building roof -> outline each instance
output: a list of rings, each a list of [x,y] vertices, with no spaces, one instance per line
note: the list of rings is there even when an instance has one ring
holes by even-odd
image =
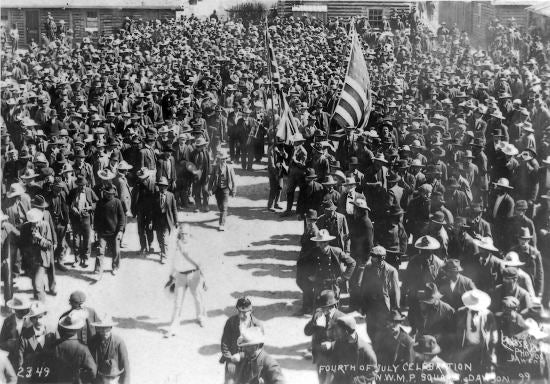
[[[327,5],[297,5],[292,7],[292,11],[295,12],[327,12],[327,9],[328,11]]]
[[[542,4],[539,4],[528,7],[526,10],[530,12],[548,17],[550,17],[550,4],[546,3]]]
[[[522,1],[514,0],[493,0],[491,5],[498,6],[514,6],[523,7],[525,8],[529,6],[537,4],[541,4],[543,0],[520,0]]]
[[[141,8],[150,9],[177,9],[181,8],[182,2],[181,0],[105,0],[96,0],[92,1],[86,0],[19,0],[9,5],[7,4],[3,4],[3,8],[85,8],[107,8],[122,9],[126,8],[137,9]]]

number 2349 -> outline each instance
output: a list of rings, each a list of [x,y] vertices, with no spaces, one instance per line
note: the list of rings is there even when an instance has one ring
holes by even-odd
[[[38,377],[48,377],[50,373],[50,368],[46,367],[35,367],[29,366],[27,367],[21,367],[18,369],[17,376],[23,378],[29,378],[33,376]]]

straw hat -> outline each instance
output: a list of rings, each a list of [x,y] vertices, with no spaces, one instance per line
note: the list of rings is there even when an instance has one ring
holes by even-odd
[[[496,187],[500,187],[508,189],[515,189],[511,186],[510,185],[509,180],[506,178],[500,178],[496,181],[498,182],[493,183]]]
[[[504,265],[507,267],[517,267],[522,266],[526,263],[520,261],[518,253],[517,253],[513,251],[507,253],[503,261],[504,261]]]
[[[486,250],[494,252],[498,252],[498,249],[494,246],[492,237],[482,237],[479,239],[474,239],[474,242],[477,247]]]
[[[100,179],[108,181],[109,180],[111,180],[115,178],[115,174],[109,169],[105,168],[105,169],[98,170],[97,174]]]
[[[436,250],[440,248],[440,244],[438,240],[430,236],[422,236],[422,237],[418,239],[415,243],[415,248],[423,250]]]
[[[316,236],[310,238],[311,241],[320,242],[327,242],[331,241],[335,239],[335,236],[330,235],[327,229],[320,229]]]
[[[30,304],[29,309],[29,313],[24,317],[30,318],[39,316],[44,314],[48,312],[45,306],[42,302],[38,301]]]
[[[6,302],[6,306],[13,310],[23,310],[30,309],[31,305],[31,302],[25,297],[14,296],[14,297]]]
[[[27,212],[26,217],[27,221],[31,223],[36,223],[42,220],[43,220],[43,211],[37,208],[32,208]]]
[[[481,311],[487,309],[491,303],[491,299],[488,294],[478,289],[474,289],[464,293],[462,296],[462,300],[465,306],[470,309],[474,311]]]
[[[85,318],[86,316],[84,310],[72,310],[69,314],[63,317],[59,321],[59,326],[65,329],[72,330],[78,330],[84,327],[85,323]]]
[[[104,328],[113,327],[117,325],[117,323],[113,321],[112,317],[105,313],[100,316],[98,321],[92,322],[91,323],[92,326],[97,327]]]
[[[6,195],[8,198],[12,198],[18,196],[19,196],[25,193],[25,191],[23,187],[20,183],[12,183],[10,186],[10,190],[8,191]]]

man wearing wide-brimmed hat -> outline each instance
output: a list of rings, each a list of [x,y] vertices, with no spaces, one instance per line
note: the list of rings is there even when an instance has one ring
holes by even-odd
[[[497,285],[491,292],[491,305],[490,309],[494,313],[502,311],[502,307],[503,299],[508,296],[513,296],[519,300],[518,312],[524,314],[533,306],[533,299],[529,293],[518,285],[518,276],[517,267],[505,267],[502,271],[502,284]]]
[[[431,335],[424,335],[419,337],[414,345],[414,350],[417,355],[416,362],[421,366],[421,370],[414,372],[421,377],[437,377],[438,383],[445,384],[451,384],[458,378],[457,374],[451,369],[447,363],[437,355],[441,353],[441,349],[435,337]]]
[[[310,239],[317,243],[317,247],[310,250],[304,257],[304,275],[313,285],[314,295],[326,289],[334,290],[339,297],[341,285],[350,279],[356,266],[356,261],[338,247],[331,246],[328,244],[336,238],[330,235],[326,229],[320,229],[317,235]],[[340,267],[341,263],[345,265],[345,270]]]
[[[68,200],[69,204],[69,213],[75,241],[79,246],[79,250],[80,266],[84,268],[87,267],[86,262],[90,256],[91,252],[92,234],[92,217],[98,198],[94,191],[90,188],[84,175],[79,175],[75,182],[77,187],[70,192]]]
[[[285,381],[278,362],[265,352],[264,347],[264,339],[263,330],[259,328],[249,328],[242,331],[237,344],[242,353],[243,357],[236,368],[235,379],[235,383],[249,383],[256,380],[265,384],[283,384]]]
[[[40,364],[48,363],[47,354],[46,356],[42,353],[44,350],[48,351],[55,346],[56,338],[55,332],[46,326],[47,307],[41,302],[33,302],[30,306],[26,318],[31,325],[21,332],[21,337],[19,341],[19,347],[17,363],[17,369],[32,367],[31,374],[35,380],[40,379],[41,375],[34,370],[42,365]]]
[[[152,211],[153,230],[155,230],[160,249],[160,263],[164,265],[165,259],[170,252],[169,251],[170,246],[169,241],[170,235],[177,225],[177,206],[175,197],[172,192],[168,191],[169,186],[169,182],[167,178],[163,176],[156,182],[158,190],[154,195]]]
[[[58,323],[58,327],[60,338],[54,350],[56,365],[52,370],[52,375],[60,382],[79,382],[94,381],[97,374],[97,366],[87,346],[81,343],[78,339],[77,334],[85,325],[86,314],[79,310],[74,310],[61,318]]]
[[[195,173],[193,181],[193,194],[195,202],[195,212],[202,210],[205,212],[209,212],[209,206],[208,179],[210,172],[210,157],[207,148],[207,141],[203,138],[198,138],[195,143],[195,148],[191,155],[191,162],[196,166],[197,170]]]
[[[113,184],[108,184],[103,189],[102,197],[97,204],[95,213],[94,228],[99,240],[99,254],[96,260],[94,272],[99,275],[99,280],[102,277],[104,265],[103,261],[107,247],[111,251],[112,257],[112,269],[111,273],[115,275],[119,267],[120,261],[120,244],[126,224],[126,214],[123,206],[121,202],[116,196],[116,189]]]
[[[6,305],[13,313],[8,316],[4,321],[0,333],[0,348],[9,352],[9,359],[13,366],[16,367],[18,358],[20,338],[32,325],[27,316],[31,307],[31,303],[25,296],[14,295],[14,297],[6,302]]]
[[[323,290],[320,294],[317,300],[317,304],[313,315],[304,328],[304,335],[312,337],[311,345],[312,351],[313,363],[317,365],[317,372],[320,384],[325,382],[328,373],[318,369],[323,365],[328,363],[330,357],[326,348],[327,343],[334,341],[333,329],[336,320],[345,314],[338,309],[339,302],[335,292],[331,290]]]
[[[522,227],[519,233],[517,244],[509,250],[517,253],[520,262],[524,263],[521,267],[529,276],[533,283],[535,295],[534,298],[538,298],[540,300],[542,297],[544,288],[548,289],[548,287],[544,287],[544,273],[540,251],[529,243],[533,237],[528,227]]]
[[[33,289],[35,298],[43,302],[45,301],[45,289],[48,284],[51,295],[56,295],[55,284],[55,271],[53,268],[53,242],[51,230],[48,223],[43,220],[43,212],[36,208],[32,208],[27,213],[27,222],[21,226],[19,241],[23,259],[29,260],[28,264],[33,266],[32,274]]]
[[[229,196],[234,197],[237,190],[236,179],[233,167],[229,164],[227,164],[227,159],[229,158],[229,154],[224,150],[217,152],[216,159],[217,161],[211,176],[209,183],[209,191],[215,196],[218,208],[220,212],[219,225],[219,231],[225,231],[225,224],[228,210]]]
[[[398,309],[401,301],[401,294],[399,282],[398,271],[392,266],[385,261],[387,253],[384,247],[378,245],[373,247],[370,253],[370,259],[364,267],[364,271],[360,283],[360,298],[361,312],[366,313],[367,325],[367,332],[373,341],[377,333],[381,328],[389,312],[393,309]]]
[[[106,314],[102,314],[97,321],[91,323],[95,328],[97,333],[90,341],[89,346],[90,352],[96,363],[98,371],[97,372],[100,384],[108,383],[112,383],[115,378],[117,379],[116,383],[123,384],[130,384],[130,367],[128,353],[124,340],[117,335],[112,333],[112,328],[117,326],[117,323],[113,321],[112,317]]]
[[[465,306],[461,308],[455,313],[456,333],[456,339],[457,343],[453,361],[460,363],[470,364],[472,368],[471,374],[478,375],[482,375],[490,371],[491,364],[496,361],[495,351],[495,347],[498,341],[498,334],[494,315],[488,309],[491,303],[491,299],[488,294],[477,289],[473,289],[466,292],[462,295],[462,301]]]
[[[373,340],[373,344],[377,359],[377,363],[381,365],[391,365],[402,366],[407,363],[413,362],[415,357],[414,350],[414,341],[408,333],[403,327],[403,322],[407,319],[397,310],[392,310],[387,316],[384,325]]]
[[[136,172],[137,182],[131,193],[131,211],[133,216],[137,218],[137,227],[140,244],[140,252],[143,257],[147,252],[151,252],[154,235],[152,224],[153,213],[152,209],[156,187],[154,173],[145,167],[143,167]]]
[[[506,248],[510,245],[508,237],[509,233],[509,225],[514,213],[515,204],[514,199],[511,195],[511,191],[514,189],[507,178],[499,178],[494,184],[494,193],[489,196],[489,203],[487,209],[488,213],[487,216],[488,220],[493,226],[493,234],[497,247]]]
[[[322,205],[323,214],[318,217],[317,224],[318,229],[326,229],[330,235],[334,236],[335,240],[331,242],[331,245],[339,248],[349,254],[350,250],[350,239],[348,225],[347,221],[344,215],[336,212],[337,207],[332,199],[326,199],[328,200],[323,200]]]

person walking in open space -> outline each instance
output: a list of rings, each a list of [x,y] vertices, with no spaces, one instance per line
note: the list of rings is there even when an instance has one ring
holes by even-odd
[[[225,151],[219,151],[216,157],[217,161],[211,178],[209,190],[214,194],[220,214],[219,223],[219,231],[224,231],[226,219],[228,212],[228,206],[229,196],[235,197],[237,187],[235,181],[236,178],[233,167],[226,162],[230,155]]]
[[[170,278],[175,284],[175,292],[173,313],[169,330],[165,337],[175,336],[183,305],[184,298],[188,288],[193,296],[195,303],[198,324],[203,328],[205,324],[206,312],[204,302],[204,292],[206,289],[206,284],[201,266],[191,254],[190,249],[190,228],[189,224],[180,224],[178,230],[176,244],[171,260],[171,269]]]

